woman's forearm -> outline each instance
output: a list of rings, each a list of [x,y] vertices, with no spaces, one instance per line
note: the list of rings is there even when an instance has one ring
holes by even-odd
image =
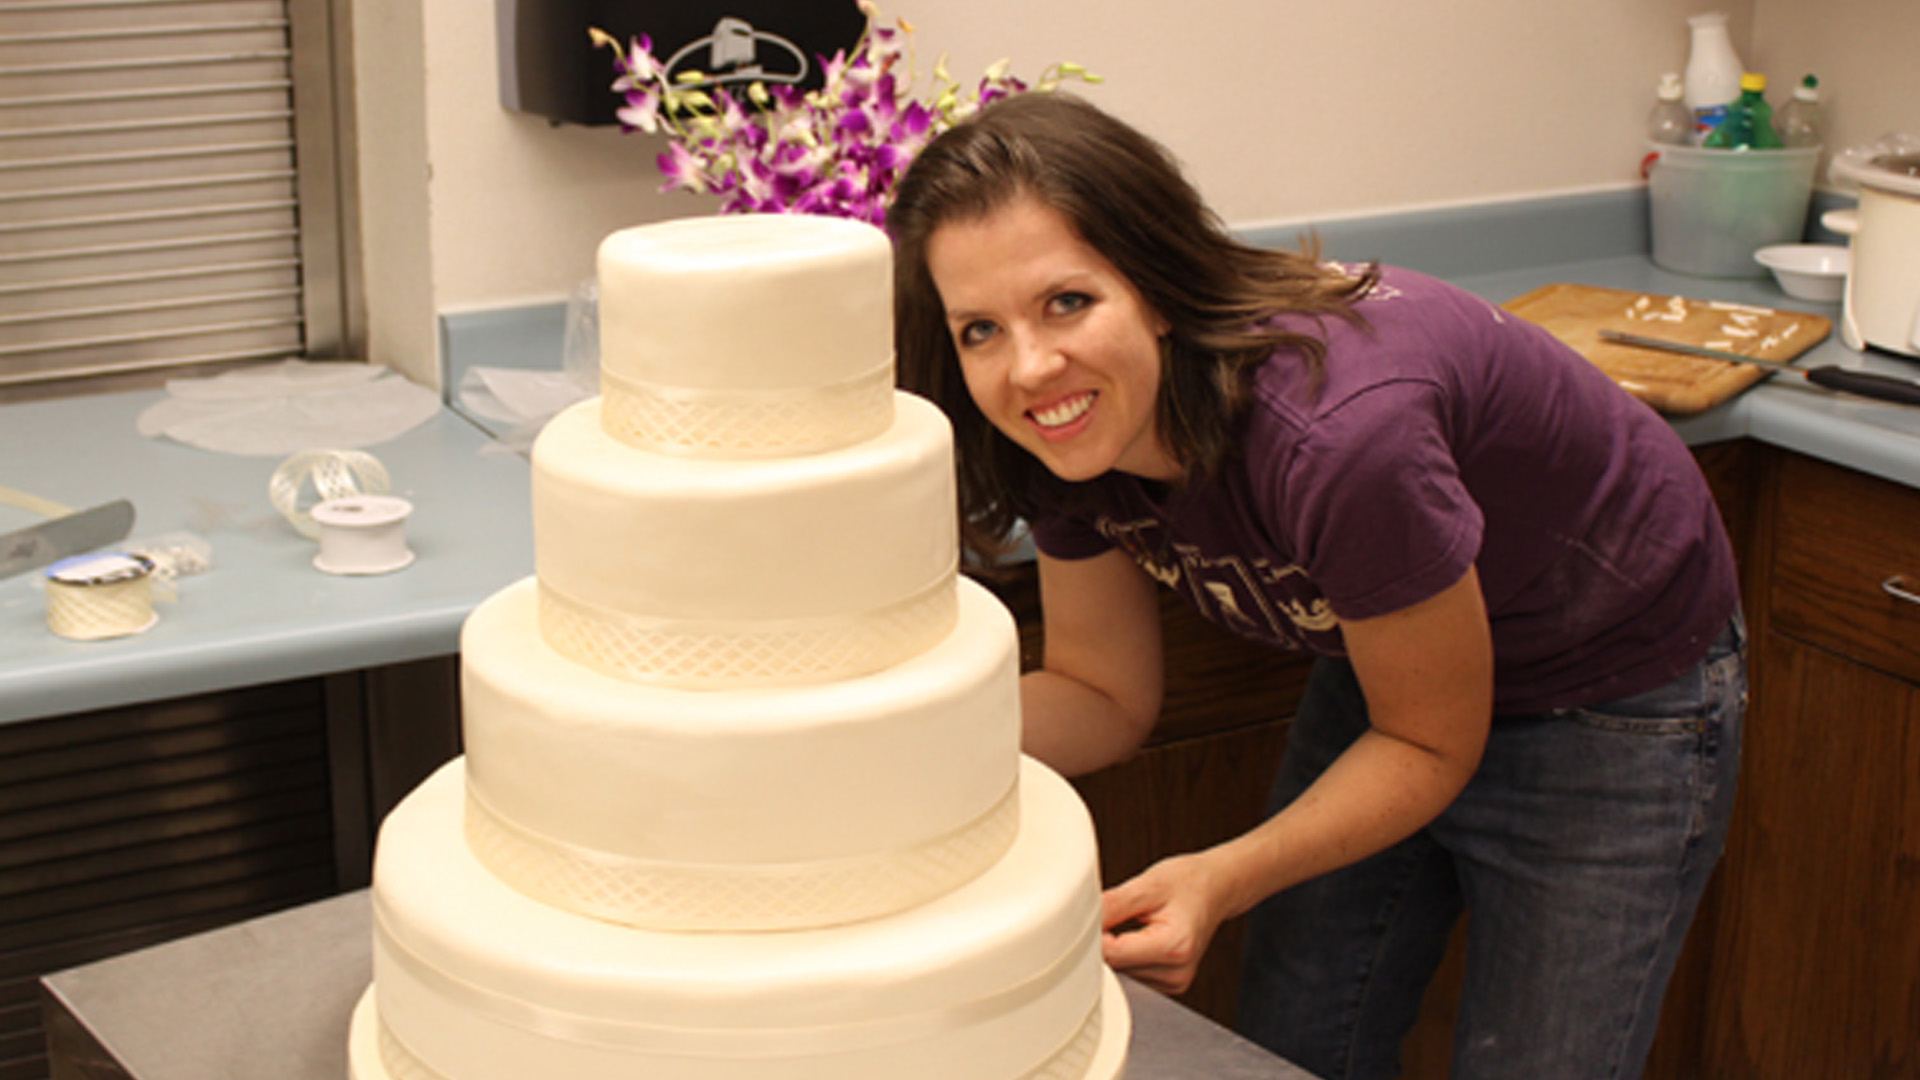
[[[1463,789],[1477,760],[1451,759],[1432,750],[1371,729],[1360,736],[1312,785],[1287,807],[1255,829],[1201,853],[1210,867],[1222,919],[1242,914],[1268,896],[1329,871],[1357,862],[1406,838],[1435,819]]]
[[[1023,750],[1064,775],[1078,776],[1124,761],[1136,751],[1150,732],[1154,717],[1134,717],[1115,700],[1083,682],[1052,671],[1038,670],[1022,676]]]

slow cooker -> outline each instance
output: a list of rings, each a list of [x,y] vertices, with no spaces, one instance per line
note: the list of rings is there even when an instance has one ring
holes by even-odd
[[[1856,212],[1837,212],[1822,218],[1831,228],[1850,234],[1850,270],[1845,289],[1841,324],[1842,340],[1854,350],[1872,346],[1920,358],[1920,149],[1915,140],[1903,138],[1835,156],[1829,174],[1839,186],[1858,189],[1859,200]]]

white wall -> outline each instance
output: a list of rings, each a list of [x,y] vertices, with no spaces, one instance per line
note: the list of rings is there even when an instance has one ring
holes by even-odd
[[[422,385],[438,387],[437,329],[433,313],[440,300],[436,274],[435,233],[429,216],[431,171],[426,134],[437,120],[427,114],[421,0],[376,0],[356,5],[354,55],[361,227],[369,360],[390,366]]]
[[[1907,0],[1629,0],[1577,5],[1521,0],[1223,0],[1179,4],[1158,0],[973,0],[891,0],[881,11],[912,22],[922,70],[943,50],[962,79],[1005,55],[1024,76],[1059,58],[1080,61],[1107,77],[1085,95],[1167,142],[1228,223],[1239,226],[1629,186],[1637,183],[1641,126],[1658,75],[1685,65],[1688,14],[1727,10],[1742,58],[1785,86],[1812,69],[1827,86],[1836,142],[1894,129],[1920,133],[1920,76],[1908,53],[1920,34],[1920,3]],[[369,268],[373,356],[431,383],[438,364],[419,336],[438,313],[557,299],[588,273],[598,239],[617,227],[711,209],[705,198],[657,194],[657,138],[562,126],[502,110],[498,102],[491,0],[356,0],[363,178],[370,257],[410,277],[403,287],[383,291]],[[384,114],[370,87],[413,79],[421,109]],[[423,152],[426,192],[403,191],[407,160]],[[370,41],[368,25],[417,18],[416,30]]]
[[[1892,132],[1920,136],[1920,9],[1918,0],[1758,0],[1752,34],[1752,52],[1742,57],[1770,75],[1769,100],[1783,104],[1787,89],[1809,71],[1820,77],[1824,110],[1830,123],[1825,144],[1833,150],[1868,143]]]

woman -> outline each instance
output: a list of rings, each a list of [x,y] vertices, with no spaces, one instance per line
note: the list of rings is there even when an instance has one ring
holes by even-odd
[[[1089,105],[1064,95],[1032,94],[1001,101],[929,145],[900,184],[887,221],[896,243],[897,331],[903,384],[943,405],[955,424],[964,527],[975,550],[992,551],[1024,520],[1036,538],[1046,645],[1043,667],[1022,679],[1027,750],[1070,775],[1116,763],[1142,745],[1161,707],[1162,673],[1154,588],[1164,583],[1236,634],[1317,655],[1264,824],[1219,846],[1166,859],[1103,898],[1109,963],[1169,992],[1183,990],[1221,921],[1251,911],[1240,1025],[1252,1037],[1322,1077],[1387,1077],[1460,910],[1472,911],[1455,1076],[1637,1076],[1687,924],[1722,845],[1733,794],[1745,676],[1734,566],[1718,515],[1692,457],[1663,421],[1546,333],[1441,282],[1395,268],[1347,267],[1235,243],[1158,144]]]

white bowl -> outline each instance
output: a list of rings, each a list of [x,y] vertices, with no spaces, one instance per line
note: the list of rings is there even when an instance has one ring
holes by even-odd
[[[1755,253],[1755,260],[1770,269],[1783,290],[1790,296],[1817,302],[1838,302],[1842,299],[1850,261],[1848,248],[1844,246],[1817,244],[1785,244],[1763,247]]]

